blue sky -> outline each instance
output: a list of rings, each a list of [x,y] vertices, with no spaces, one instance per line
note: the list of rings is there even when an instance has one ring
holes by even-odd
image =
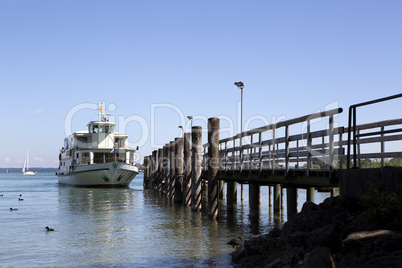
[[[129,1],[44,1],[0,0],[0,81],[2,124],[0,135],[0,167],[21,167],[25,152],[29,147],[32,167],[57,167],[58,153],[63,144],[66,116],[76,105],[93,104],[104,101],[114,109],[113,114],[128,119],[124,132],[129,135],[132,144],[141,143],[140,156],[147,155],[180,134],[180,114],[202,117],[224,116],[231,119],[238,129],[238,104],[241,92],[232,83],[240,80],[245,83],[243,120],[255,118],[248,126],[255,127],[263,125],[262,117],[271,122],[273,118],[292,118],[315,112],[337,104],[345,110],[337,119],[340,125],[347,125],[347,108],[353,104],[402,92],[402,1],[396,1],[184,1],[167,0]],[[401,101],[395,100],[386,105],[362,109],[357,123],[400,117]],[[96,110],[82,109],[73,116],[72,131],[84,130],[88,121],[96,119]],[[202,120],[195,120],[194,125],[206,125]],[[150,132],[154,133],[154,148],[151,143]],[[142,129],[145,121],[149,132]],[[156,124],[151,126],[151,114]]]

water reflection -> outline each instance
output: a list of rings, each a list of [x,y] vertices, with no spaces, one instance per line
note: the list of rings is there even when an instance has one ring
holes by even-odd
[[[121,249],[121,245],[127,246],[131,244],[130,237],[130,233],[132,228],[131,217],[128,216],[135,201],[135,197],[130,189],[107,189],[87,188],[59,187],[59,213],[58,217],[61,222],[59,224],[61,244],[67,243],[70,245],[65,253],[67,257],[74,257],[79,264],[86,264],[89,258],[96,263],[120,262],[125,259],[129,259],[131,255],[127,255],[123,258],[117,257],[126,251]],[[83,253],[77,258],[77,251]]]
[[[58,192],[58,226],[59,230],[56,243],[63,254],[59,257],[66,262],[74,258],[74,266],[100,265],[135,266],[164,266],[185,265],[230,266],[230,254],[233,249],[225,244],[233,237],[238,236],[247,239],[253,234],[266,234],[275,226],[281,225],[286,216],[286,210],[274,216],[272,205],[268,199],[268,188],[262,188],[260,209],[252,210],[249,204],[247,186],[244,187],[244,202],[238,201],[231,210],[227,209],[226,199],[220,200],[220,213],[216,220],[208,217],[207,208],[207,198],[203,195],[201,212],[196,212],[181,204],[175,203],[170,199],[156,191],[130,188],[107,189],[87,188],[59,187]]]

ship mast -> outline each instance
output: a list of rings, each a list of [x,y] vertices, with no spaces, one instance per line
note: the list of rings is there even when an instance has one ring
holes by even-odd
[[[107,111],[105,102],[99,102],[99,114],[98,112],[99,117],[99,121],[104,122],[110,121],[106,118],[111,114],[109,114],[105,112]]]

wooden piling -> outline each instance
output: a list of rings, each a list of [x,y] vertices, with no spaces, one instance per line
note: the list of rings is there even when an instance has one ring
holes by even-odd
[[[168,195],[169,185],[169,170],[170,164],[169,166],[170,160],[170,153],[169,144],[166,144],[163,148],[163,154],[164,152],[163,160],[164,166],[163,164],[164,173],[164,177],[163,182],[164,180],[163,187],[163,194]]]
[[[314,194],[315,188],[313,187],[308,187],[306,190],[306,198],[307,200],[305,201],[309,201],[314,202]]]
[[[192,141],[192,154],[191,158],[192,164],[192,178],[191,187],[192,191],[191,200],[191,206],[192,210],[196,211],[200,211],[202,206],[201,203],[201,199],[202,195],[201,190],[201,174],[202,168],[201,170],[202,158],[202,128],[199,126],[193,126],[191,135]]]
[[[219,168],[219,133],[220,123],[219,118],[209,118],[208,121],[208,215],[213,218],[217,217],[219,213],[219,204],[218,200],[219,196],[219,184],[218,180],[217,175]]]
[[[183,147],[184,143],[183,138],[175,138],[175,173],[176,179],[174,191],[175,191],[174,196],[174,202],[182,202],[183,192]]]
[[[237,182],[232,181],[228,181],[227,184],[227,208],[231,210],[232,209],[234,208],[234,204],[238,203],[237,202]]]
[[[184,136],[184,188],[184,205],[187,207],[191,207],[191,133],[185,133]]]
[[[292,186],[288,187],[287,187],[286,191],[287,195],[287,214],[288,220],[297,214],[297,193],[298,189],[296,187]]]
[[[269,201],[268,199],[269,206],[270,211],[272,208],[272,199],[273,201],[272,192],[272,188],[269,184],[268,189],[268,195]]]
[[[174,198],[175,190],[174,192],[176,182],[175,171],[175,141],[171,141],[170,144],[169,148],[170,152],[170,174],[169,178],[170,180],[169,187],[169,192],[168,197],[175,199]]]
[[[143,186],[144,189],[147,189],[148,175],[148,167],[149,163],[148,160],[148,156],[145,156],[144,159],[144,171]]]
[[[280,195],[281,197],[280,191],[281,185],[279,184],[275,184],[274,187],[273,201],[274,205],[274,214],[279,214],[280,210]]]
[[[157,181],[158,175],[158,150],[154,150],[152,155],[153,163],[153,175],[152,180],[151,189],[155,189]]]
[[[250,183],[249,186],[249,199],[251,214],[252,216],[256,216],[259,215],[260,210],[261,206],[260,187],[260,185],[256,183]]]
[[[156,191],[157,189],[160,193],[162,189],[162,187],[161,189],[162,181],[162,176],[163,170],[162,172],[163,162],[163,149],[161,148],[159,149],[158,150],[158,169],[157,182]]]

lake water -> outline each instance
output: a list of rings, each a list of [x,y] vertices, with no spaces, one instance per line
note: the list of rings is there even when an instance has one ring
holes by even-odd
[[[244,185],[244,201],[240,202],[240,185],[238,192],[238,203],[233,213],[227,214],[225,200],[221,202],[220,215],[217,220],[210,219],[205,209],[198,213],[173,202],[153,190],[144,190],[142,186],[143,174],[139,174],[127,189],[110,189],[59,187],[55,174],[45,173],[29,176],[13,173],[2,173],[0,177],[0,202],[0,267],[233,267],[230,256],[233,249],[225,244],[234,236],[246,238],[255,233],[268,233],[277,222],[269,211],[267,187],[261,187],[261,211],[259,219],[250,216],[248,202],[248,187]],[[315,192],[316,204],[329,196],[329,194]],[[299,189],[299,206],[305,201],[305,192]],[[45,226],[53,227],[55,232],[46,232]],[[20,193],[24,200],[19,202]],[[11,212],[10,207],[19,209]]]

